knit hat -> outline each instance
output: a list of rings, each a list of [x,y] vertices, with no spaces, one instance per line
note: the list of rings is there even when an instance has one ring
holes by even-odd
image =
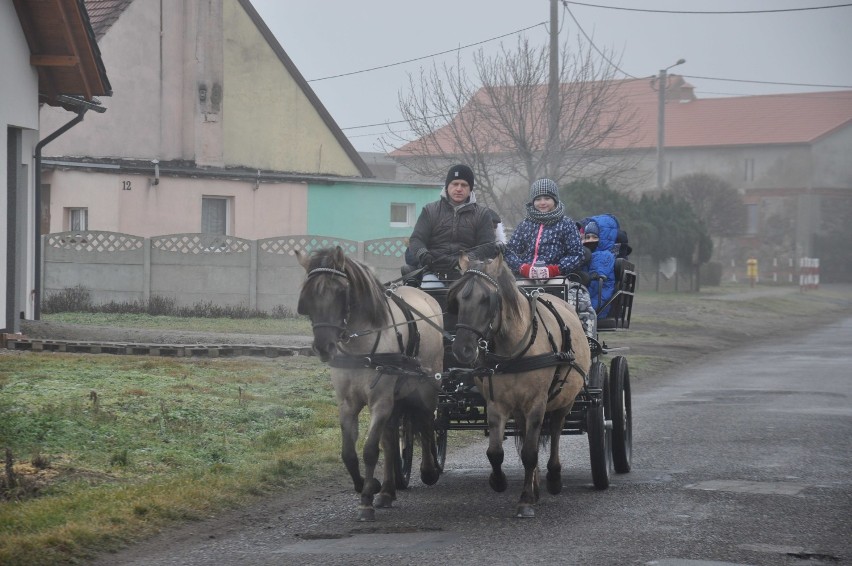
[[[559,192],[558,185],[552,180],[544,178],[536,180],[531,186],[530,191],[530,202],[533,202],[538,196],[549,196],[557,203],[559,203]]]
[[[471,190],[473,190],[475,181],[474,174],[471,168],[463,164],[459,164],[451,167],[448,172],[445,183],[445,189],[454,180],[461,179],[467,181]]]
[[[583,235],[584,239],[588,239],[593,236],[595,240],[599,240],[600,235],[600,231],[599,227],[595,221],[590,221],[585,227],[583,231]]]

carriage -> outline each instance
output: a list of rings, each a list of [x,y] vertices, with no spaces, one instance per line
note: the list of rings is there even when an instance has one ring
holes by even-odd
[[[396,282],[386,286],[378,281],[366,265],[347,257],[339,247],[297,256],[308,274],[300,294],[298,311],[311,317],[315,352],[331,366],[331,378],[338,401],[343,443],[341,457],[361,498],[358,519],[375,520],[375,507],[389,507],[411,478],[415,437],[421,441],[420,478],[428,485],[436,483],[445,463],[449,430],[483,430],[490,440],[486,454],[493,469],[488,483],[497,492],[507,489],[507,478],[502,469],[504,437],[514,435],[526,474],[516,516],[535,517],[534,505],[539,499],[539,442],[550,439],[546,479],[547,490],[554,495],[562,490],[559,438],[567,433],[588,435],[593,482],[599,490],[609,486],[610,472],[630,472],[632,452],[632,416],[629,369],[625,357],[616,354],[607,367],[602,357],[619,350],[608,346],[601,334],[629,328],[636,282],[635,267],[624,259],[618,260],[615,271],[617,288],[603,309],[606,318],[586,317],[585,325],[577,311],[584,287],[571,277],[556,281],[517,281],[499,255],[492,260],[478,260],[463,253],[459,261],[461,277],[445,288],[424,290]],[[364,475],[356,449],[359,412],[368,406],[371,416],[363,450]],[[377,479],[380,445],[384,456],[384,482]],[[444,368],[429,376],[428,368]]]
[[[593,484],[598,490],[609,487],[611,471],[624,474],[631,470],[632,448],[632,410],[629,368],[626,358],[618,353],[627,348],[610,347],[604,339],[606,334],[629,329],[637,278],[634,264],[620,257],[615,264],[616,287],[612,296],[599,310],[608,314],[587,329],[587,338],[592,355],[592,365],[584,385],[562,427],[561,435],[588,435]],[[438,466],[443,469],[446,459],[449,432],[470,430],[488,432],[487,403],[470,376],[477,370],[467,367],[460,367],[451,351],[451,343],[455,330],[455,317],[445,315],[445,356],[435,426]],[[518,285],[530,298],[545,293],[559,297],[576,307],[580,301],[580,283],[574,275],[542,283],[531,280],[519,280]],[[400,425],[400,455],[398,487],[408,487],[412,464],[414,440],[410,423],[404,420]],[[423,289],[430,295],[436,298],[446,314],[449,281],[443,288]],[[514,422],[509,421],[505,432],[508,437],[517,434]],[[607,365],[603,358],[615,353]]]

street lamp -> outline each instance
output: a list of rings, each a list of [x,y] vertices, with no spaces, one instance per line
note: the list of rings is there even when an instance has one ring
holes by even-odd
[[[657,151],[657,189],[662,191],[664,183],[664,149],[665,143],[664,139],[665,121],[665,106],[666,98],[667,74],[668,70],[674,67],[686,63],[685,59],[681,58],[674,64],[659,71],[659,75],[655,79],[658,83],[658,128]]]

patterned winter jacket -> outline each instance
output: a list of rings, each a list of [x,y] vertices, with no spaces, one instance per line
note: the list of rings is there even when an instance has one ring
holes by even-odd
[[[542,260],[547,265],[559,265],[560,275],[566,275],[580,266],[583,259],[583,247],[576,224],[572,219],[566,216],[553,224],[547,225],[534,222],[528,218],[522,221],[515,229],[504,253],[505,260],[515,274],[519,274],[521,264],[531,264],[537,259]]]

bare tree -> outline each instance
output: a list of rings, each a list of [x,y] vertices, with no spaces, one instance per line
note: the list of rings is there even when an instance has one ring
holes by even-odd
[[[723,237],[737,236],[744,233],[746,225],[746,208],[740,194],[730,183],[715,175],[704,173],[696,173],[679,177],[671,181],[668,188],[675,196],[684,200],[691,206],[697,217],[703,220],[710,236]]]
[[[417,77],[409,76],[409,91],[399,95],[399,107],[410,130],[404,136],[391,133],[383,139],[384,148],[417,174],[439,178],[451,162],[465,162],[473,168],[477,177],[477,195],[503,215],[517,204],[498,198],[514,185],[528,185],[535,179],[546,176],[560,183],[583,176],[611,178],[635,164],[606,149],[615,139],[633,134],[636,126],[630,106],[621,99],[612,58],[605,53],[599,55],[578,39],[576,48],[570,49],[567,39],[560,48],[559,85],[557,91],[558,123],[555,135],[550,135],[548,97],[549,63],[547,47],[535,47],[521,37],[513,50],[502,45],[499,54],[487,57],[482,49],[474,57],[472,77],[465,72],[458,61],[456,66],[434,66]]]

